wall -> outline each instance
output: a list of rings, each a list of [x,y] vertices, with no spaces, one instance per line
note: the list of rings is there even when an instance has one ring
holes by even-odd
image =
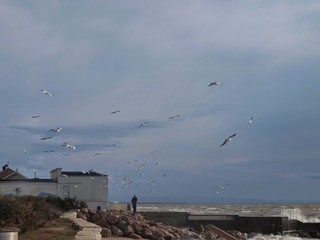
[[[26,195],[41,196],[52,195],[57,196],[63,199],[67,197],[74,198],[75,196],[78,200],[85,201],[90,208],[96,208],[99,206],[103,209],[108,209],[108,178],[106,175],[96,176],[77,176],[79,175],[71,176],[63,176],[60,168],[50,171],[51,179],[28,179],[0,180],[0,195]]]
[[[43,182],[40,181],[36,182],[34,181],[16,180],[14,181],[1,181],[0,184],[0,195],[26,195],[39,196],[52,195],[56,195],[56,183],[54,182],[49,181]]]
[[[187,226],[191,227],[197,224],[207,225],[208,224],[212,224],[224,230],[237,230],[243,232],[272,233],[276,234],[288,230],[288,217],[244,217],[236,215],[191,215],[186,212],[140,212],[143,216],[153,220],[157,222],[161,222],[170,224],[170,225],[179,227],[182,226]],[[307,227],[315,227],[314,225],[304,226]],[[318,226],[319,229],[319,223]]]
[[[58,177],[58,196],[63,197],[61,198],[67,197],[71,197],[71,198],[75,197],[80,200],[86,201],[89,207],[93,207],[100,206],[95,204],[97,201],[101,206],[102,208],[106,208],[108,197],[108,192],[107,183],[106,177],[98,177],[76,176],[70,176],[66,177]]]
[[[248,232],[269,233],[282,233],[285,227],[285,229],[287,228],[286,224],[283,223],[288,221],[286,221],[288,217],[239,217],[238,220],[238,230],[242,232]]]
[[[195,224],[201,223],[203,225],[213,224],[213,222],[216,227],[226,230],[231,230],[238,229],[239,217],[238,215],[189,215],[187,219],[187,225],[191,227]]]
[[[180,227],[185,227],[187,223],[187,219],[188,213],[184,212],[139,212],[140,214],[146,218],[151,219],[157,222],[167,223],[168,224],[174,226]]]

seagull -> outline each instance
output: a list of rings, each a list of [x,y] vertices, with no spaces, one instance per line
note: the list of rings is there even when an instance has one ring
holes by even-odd
[[[232,135],[225,139],[224,142],[219,146],[221,147],[230,141],[231,141],[234,136],[236,136],[236,133]]]
[[[104,155],[102,154],[104,153],[98,152],[100,153],[95,153],[94,156]]]
[[[112,112],[109,114],[113,114],[120,113],[120,112],[121,111],[117,110]]]
[[[48,131],[56,132],[59,132],[63,129],[60,127],[58,128],[54,128]]]
[[[68,148],[70,148],[74,150],[77,148],[75,146],[68,144],[65,146]]]
[[[39,89],[41,90],[43,94],[48,95],[51,99],[52,95],[52,94],[46,90],[44,89]]]
[[[25,149],[24,148],[24,153],[27,154],[31,153],[30,152],[29,150]]]
[[[208,86],[209,87],[215,85],[216,86],[220,84],[220,82],[215,82],[217,81],[213,82],[210,82]]]
[[[143,127],[144,126],[150,122],[148,121],[146,121],[140,125],[139,128]]]
[[[250,121],[249,119],[248,125],[251,125],[253,122],[253,116],[251,116]]]
[[[66,146],[64,147],[70,148],[74,150],[76,149],[76,147],[72,145],[71,146],[71,141],[67,141],[69,142],[65,142],[60,146]]]
[[[180,117],[180,115],[173,115],[175,116],[170,116],[169,119],[174,119]]]
[[[40,118],[40,115],[34,115],[36,116],[33,116],[31,117],[35,119]]]
[[[41,138],[41,140],[47,140],[53,138],[51,137],[45,137]]]

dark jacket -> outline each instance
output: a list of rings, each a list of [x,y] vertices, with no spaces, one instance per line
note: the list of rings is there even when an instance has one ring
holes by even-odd
[[[131,200],[132,204],[137,203],[137,199],[138,200],[136,196],[134,195],[132,199]]]

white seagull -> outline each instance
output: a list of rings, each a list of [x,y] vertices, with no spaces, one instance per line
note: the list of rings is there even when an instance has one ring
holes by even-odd
[[[24,153],[27,154],[31,153],[30,152],[29,150],[25,149],[24,148]]]
[[[45,89],[39,89],[41,90],[43,94],[48,95],[51,99],[52,95],[52,94]]]
[[[48,131],[56,132],[59,132],[63,129],[60,127],[58,128],[54,128]]]
[[[67,143],[66,147],[74,150],[76,149],[76,147],[72,145],[68,144]]]
[[[230,141],[231,141],[234,136],[236,136],[236,133],[232,135],[225,139],[224,142],[219,146],[221,147]]]
[[[217,81],[213,82],[210,82],[208,86],[209,87],[215,85],[216,86],[220,84],[220,82],[215,82]]]
[[[248,125],[252,125],[253,121],[253,116],[251,116],[250,121],[249,119]]]
[[[67,141],[69,142],[65,142],[61,145],[71,149],[75,150],[77,148],[75,146],[71,145],[71,141]]]

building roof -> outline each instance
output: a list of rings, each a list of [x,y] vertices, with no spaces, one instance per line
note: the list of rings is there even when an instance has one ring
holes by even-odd
[[[105,176],[105,177],[108,175],[98,173],[90,170],[91,171],[62,171],[61,174],[69,176]]]
[[[0,173],[0,180],[6,180],[10,178],[11,179],[27,179],[27,177],[22,174],[17,171],[19,170],[15,171],[13,170],[6,165],[5,169],[4,167],[3,169]]]
[[[27,182],[33,182],[38,183],[42,182],[40,183],[47,182],[57,182],[52,179],[43,179],[37,178],[33,178],[31,179],[0,179],[0,182],[22,182],[20,181]]]
[[[11,176],[15,173],[15,171],[11,169],[8,167],[6,168],[0,172],[0,179],[5,179]]]

